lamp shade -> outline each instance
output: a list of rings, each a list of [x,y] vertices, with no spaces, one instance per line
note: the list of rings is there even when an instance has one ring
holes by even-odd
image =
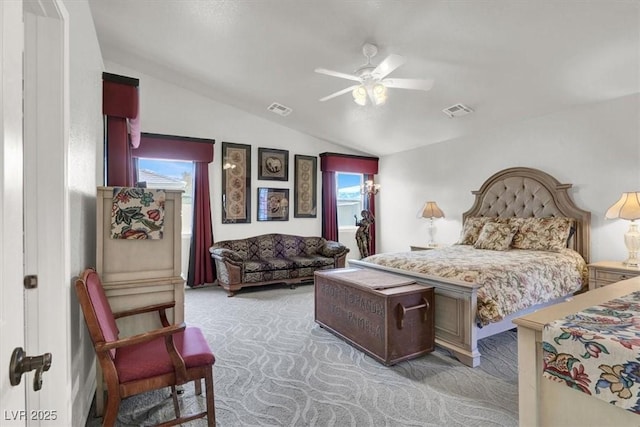
[[[422,210],[422,218],[444,218],[444,214],[442,210],[438,207],[435,201],[427,201],[424,206]]]
[[[640,218],[640,192],[625,192],[617,202],[608,209],[605,215],[605,219],[612,219],[619,218],[633,221]]]

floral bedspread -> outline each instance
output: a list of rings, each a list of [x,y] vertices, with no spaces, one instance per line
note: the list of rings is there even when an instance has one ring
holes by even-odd
[[[546,325],[543,331],[543,376],[554,381],[561,382],[572,388],[601,399],[623,409],[640,415],[640,292],[636,292],[584,310]]]
[[[454,246],[423,251],[377,254],[363,259],[363,261],[394,268],[451,279],[481,284],[478,293],[477,321],[481,326],[502,320],[506,316],[525,308],[573,293],[587,285],[588,273],[586,263],[579,253],[570,249],[554,252],[514,249],[506,251],[498,251],[477,249],[468,245],[454,245]]]

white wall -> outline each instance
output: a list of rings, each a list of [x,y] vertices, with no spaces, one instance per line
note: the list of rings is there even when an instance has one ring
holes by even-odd
[[[604,220],[604,213],[620,196],[623,191],[640,191],[640,95],[636,94],[610,101],[575,107],[558,113],[534,118],[477,134],[382,158],[380,164],[380,182],[382,186],[377,205],[377,237],[380,251],[397,251],[408,250],[410,244],[424,244],[428,238],[427,221],[416,217],[416,213],[426,200],[436,200],[447,217],[436,221],[436,242],[451,243],[457,241],[461,228],[462,213],[470,208],[474,200],[471,191],[477,190],[488,177],[504,168],[522,166],[540,169],[557,178],[560,182],[574,184],[569,193],[578,206],[592,212],[591,235],[591,261],[608,260],[625,260],[627,252],[623,240],[623,235],[630,225],[626,220]]]
[[[318,217],[314,219],[304,218],[294,218],[291,210],[289,221],[261,222],[256,221],[256,195],[258,187],[288,188],[293,199],[294,169],[294,154],[315,156],[323,152],[335,152],[360,154],[290,129],[204,97],[190,91],[152,77],[125,66],[106,61],[106,65],[108,72],[140,79],[140,100],[141,128],[143,132],[215,139],[214,160],[209,169],[214,239],[216,241],[247,237],[264,233],[279,232],[309,236],[321,236],[321,176],[318,158]],[[252,222],[248,224],[222,224],[221,201],[221,147],[223,141],[251,145],[252,156],[251,213]],[[259,147],[289,150],[289,181],[258,181],[257,155]]]
[[[92,18],[87,1],[65,0],[64,4],[69,14],[70,90],[70,126],[68,164],[69,208],[70,218],[70,271],[74,275],[69,282],[70,311],[69,316],[70,328],[72,387],[72,418],[74,426],[84,426],[89,412],[95,388],[95,358],[91,340],[85,325],[73,287],[76,278],[86,267],[95,266],[96,230],[95,222],[96,186],[102,175],[102,146],[103,142],[102,115],[102,79],[103,63]]]

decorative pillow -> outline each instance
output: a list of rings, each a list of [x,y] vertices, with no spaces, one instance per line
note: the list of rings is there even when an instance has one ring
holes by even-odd
[[[473,246],[477,249],[485,249],[501,251],[505,251],[509,249],[514,236],[518,230],[517,226],[511,225],[507,222],[487,222],[483,227],[477,240]]]
[[[484,225],[490,221],[494,221],[496,218],[486,217],[468,217],[465,221],[463,227],[460,238],[457,244],[462,245],[474,245]]]
[[[517,217],[512,217],[507,220],[510,226],[511,225],[517,227],[518,229],[524,224],[525,218]]]
[[[573,222],[573,219],[562,217],[548,217],[544,218],[526,218],[523,222],[513,239],[512,248],[523,249],[553,251],[559,251],[566,247]]]

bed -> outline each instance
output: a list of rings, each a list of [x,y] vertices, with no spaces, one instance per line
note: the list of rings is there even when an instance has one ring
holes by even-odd
[[[464,239],[469,225],[483,218],[493,224],[507,224],[513,230],[518,227],[522,230],[522,221],[545,221],[550,218],[562,222],[566,219],[570,224],[569,238],[554,252],[567,255],[575,265],[580,281],[564,284],[551,298],[548,285],[528,293],[525,299],[514,304],[515,308],[505,309],[503,302],[487,301],[487,294],[495,300],[511,300],[514,294],[503,287],[491,289],[485,285],[490,274],[487,265],[483,264],[481,270],[477,271],[478,263],[487,262],[514,266],[505,268],[492,276],[510,276],[510,280],[521,280],[517,285],[523,287],[523,282],[538,282],[543,273],[525,280],[520,272],[511,272],[519,261],[496,261],[495,256],[511,257],[514,252],[529,252],[523,249],[511,250],[481,250],[463,245],[427,251],[376,255],[360,260],[349,260],[350,266],[386,271],[412,278],[418,282],[435,288],[436,298],[435,302],[436,312],[435,326],[436,344],[447,349],[464,364],[475,367],[480,364],[481,356],[478,349],[478,340],[514,328],[513,319],[542,308],[565,300],[586,287],[586,264],[589,260],[589,248],[590,212],[578,208],[567,193],[572,184],[562,184],[548,173],[532,168],[517,167],[503,170],[488,178],[477,191],[472,192],[475,196],[474,204],[467,212],[463,213]],[[554,257],[543,251],[537,251],[542,265],[549,269]],[[463,273],[454,261],[474,266],[467,273]],[[440,259],[438,268],[429,270],[434,258]],[[477,253],[481,253],[494,260],[482,261]],[[557,283],[557,272],[551,272],[549,278]],[[442,261],[442,256],[449,256],[449,261]],[[481,224],[478,233],[486,231]],[[489,241],[488,249],[495,242]],[[562,279],[569,282],[576,279]]]

